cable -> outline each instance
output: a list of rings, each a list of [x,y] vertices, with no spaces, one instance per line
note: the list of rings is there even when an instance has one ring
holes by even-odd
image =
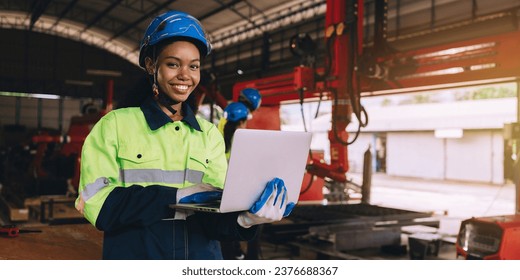
[[[302,119],[304,130],[305,132],[309,132],[307,130],[305,118],[303,102],[304,100],[304,90],[302,89],[299,90],[300,100],[300,108]],[[300,192],[300,195],[305,193],[312,187],[312,183],[313,183],[315,179],[315,175],[311,175],[311,177],[309,181],[309,183],[304,190]],[[310,148],[308,152],[309,153],[309,157],[312,161],[312,152]]]
[[[306,122],[305,119],[303,103],[304,99],[304,91],[303,89],[299,89],[300,107],[300,108],[302,119],[304,131],[307,132]]]
[[[300,195],[304,194],[310,190],[312,186],[313,182],[314,183],[316,175],[312,174],[308,184],[305,188],[304,190],[300,191]]]
[[[361,115],[363,112],[363,107],[361,104],[360,98],[358,93],[355,89],[359,87],[360,83],[360,79],[356,72],[359,56],[357,45],[357,20],[353,20],[353,25],[349,34],[350,39],[349,41],[351,53],[350,51],[349,55],[350,57],[349,62],[351,62],[348,66],[347,78],[349,79],[349,93],[354,114],[358,120],[361,127],[365,127],[368,123],[368,118],[365,119],[366,122],[362,122]],[[356,85],[356,88],[354,86],[354,81]]]
[[[502,184],[499,188],[492,200],[490,204],[487,208],[482,215],[483,216],[487,216],[489,212],[492,208],[495,203],[496,203],[498,199],[505,187],[505,184]]]
[[[336,117],[337,112],[333,112],[332,122],[334,137],[337,141],[343,145],[350,145],[356,141],[360,133],[361,127],[365,127],[368,123],[368,115],[365,108],[361,104],[360,98],[355,89],[359,87],[360,83],[359,75],[356,74],[356,67],[359,57],[357,46],[357,20],[355,15],[352,20],[346,23],[351,25],[349,33],[349,45],[348,62],[350,62],[347,67],[347,71],[346,76],[348,84],[347,88],[351,102],[352,110],[358,121],[358,127],[354,137],[351,141],[345,141],[340,137],[335,125]],[[338,95],[336,90],[333,90],[335,108],[338,104]],[[363,121],[362,115],[365,117]]]
[[[323,92],[321,90],[320,93],[318,104],[316,110],[316,112],[314,118],[316,119],[318,117],[319,111],[322,101],[323,96]]]

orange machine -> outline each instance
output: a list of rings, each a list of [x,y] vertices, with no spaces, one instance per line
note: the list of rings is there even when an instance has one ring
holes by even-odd
[[[520,260],[520,232],[520,216],[516,215],[508,215],[504,216],[500,216],[473,218],[463,221],[459,232],[456,245],[457,257],[461,256],[467,259],[494,260]]]

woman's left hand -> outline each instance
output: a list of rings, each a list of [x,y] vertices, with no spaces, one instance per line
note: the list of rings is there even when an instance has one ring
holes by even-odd
[[[82,197],[80,193],[79,196],[78,200],[76,204],[76,209],[82,214],[84,214],[84,210],[85,202]]]

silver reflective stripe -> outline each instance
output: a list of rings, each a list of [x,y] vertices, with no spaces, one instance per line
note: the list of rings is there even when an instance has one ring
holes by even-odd
[[[144,182],[149,183],[160,183],[177,184],[181,184],[185,182],[183,181],[188,181],[192,183],[201,183],[204,174],[202,171],[192,170],[188,169],[184,171],[177,171],[154,169],[128,169],[126,170],[120,170],[120,178],[121,182],[130,183],[140,183]]]
[[[106,187],[109,183],[109,179],[105,177],[101,177],[97,179],[92,183],[91,184],[87,184],[81,194],[84,201],[86,201],[91,197],[95,195],[101,188]]]
[[[186,175],[185,180],[189,182],[196,183],[201,183],[204,173],[200,171],[187,169],[186,171]]]

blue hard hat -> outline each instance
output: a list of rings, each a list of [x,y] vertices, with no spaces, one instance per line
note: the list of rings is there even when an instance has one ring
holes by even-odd
[[[251,111],[254,111],[260,107],[261,101],[261,97],[260,93],[257,89],[251,88],[246,88],[242,90],[241,90],[240,94],[239,101],[243,102],[248,106]]]
[[[226,106],[225,110],[224,111],[224,118],[228,121],[236,122],[238,121],[247,119],[249,114],[249,110],[248,109],[243,103],[239,102],[233,102]]]
[[[149,25],[140,44],[139,65],[144,68],[145,66],[144,59],[148,47],[153,46],[166,39],[176,37],[183,38],[195,44],[203,57],[207,56],[211,51],[211,45],[201,24],[196,18],[186,13],[178,11],[169,11],[156,17]]]

